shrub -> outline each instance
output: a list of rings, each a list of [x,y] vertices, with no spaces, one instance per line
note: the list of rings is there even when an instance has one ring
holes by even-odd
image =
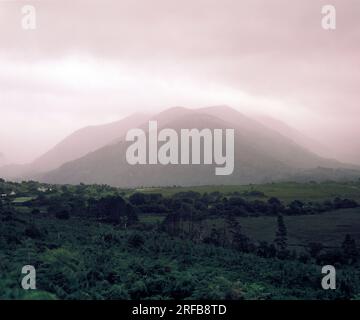
[[[127,242],[129,246],[135,248],[139,248],[143,246],[145,242],[145,241],[142,235],[135,233],[133,234],[131,234]]]
[[[42,238],[42,234],[40,230],[34,225],[29,225],[25,230],[25,236],[26,236],[33,239],[40,239]]]
[[[56,215],[55,213],[56,218],[60,219],[61,220],[68,220],[70,217],[70,215],[68,211],[66,210],[63,210],[56,212]]]

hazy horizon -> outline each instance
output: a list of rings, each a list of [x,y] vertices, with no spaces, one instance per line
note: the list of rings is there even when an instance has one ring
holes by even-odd
[[[30,4],[36,8],[37,26],[35,30],[21,29],[21,6],[31,3],[24,1],[0,2],[0,71],[0,166],[4,155],[8,162],[23,163],[30,162],[51,148],[72,132],[85,126],[101,124],[118,120],[135,112],[156,113],[174,106],[196,108],[217,105],[228,105],[245,114],[259,114],[272,117],[281,121],[332,149],[334,159],[360,164],[359,90],[360,76],[360,4],[357,0],[331,1],[337,11],[337,30],[326,31],[321,28],[321,8],[327,1],[301,1],[291,2],[283,0],[266,1],[204,0],[188,1],[154,0],[145,2],[133,0],[111,1],[63,1],[59,3],[40,0]]]

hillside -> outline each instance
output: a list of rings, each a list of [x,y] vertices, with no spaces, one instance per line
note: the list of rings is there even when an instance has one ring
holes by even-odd
[[[324,159],[300,146],[293,141],[257,122],[228,107],[215,107],[193,110],[182,108],[172,108],[151,118],[158,121],[159,128],[171,128],[175,130],[196,128],[200,130],[205,128],[214,129],[219,128],[223,129],[230,128],[235,128],[235,166],[234,173],[229,176],[214,176],[215,165],[138,165],[132,166],[127,163],[125,158],[126,150],[130,143],[126,142],[124,137],[114,144],[106,146],[79,159],[65,164],[57,169],[38,177],[41,181],[53,183],[65,183],[76,184],[81,182],[88,183],[108,184],[114,186],[127,187],[150,186],[165,186],[180,185],[184,186],[259,183],[289,178],[303,171],[322,167],[337,168],[343,165],[335,161]],[[139,127],[146,129],[146,123]]]
[[[122,136],[131,128],[136,127],[148,119],[148,116],[143,114],[134,114],[130,116],[115,122],[101,125],[85,127],[76,131],[64,139],[46,153],[35,160],[31,163],[23,165],[10,164],[0,168],[0,176],[8,178],[15,178],[30,177],[42,172],[44,172],[55,169],[67,162],[72,161],[115,141],[118,138]],[[1,165],[1,158],[0,160],[0,167]]]
[[[296,129],[290,126],[284,122],[274,118],[268,116],[262,115],[253,116],[254,119],[269,128],[292,140],[296,143],[317,154],[324,157],[330,157],[333,153],[328,146],[321,143],[315,139],[309,137],[303,133]]]

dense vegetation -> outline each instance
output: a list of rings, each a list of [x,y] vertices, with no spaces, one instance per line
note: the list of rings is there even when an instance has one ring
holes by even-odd
[[[292,220],[314,217],[324,222],[330,214],[345,215],[349,212],[360,221],[358,197],[350,198],[348,193],[335,194],[318,200],[298,199],[287,196],[284,202],[280,193],[268,195],[261,186],[240,187],[227,192],[220,189],[209,192],[197,192],[189,190],[178,190],[174,193],[122,190],[105,186],[86,185],[68,186],[45,185],[34,182],[12,183],[0,180],[0,275],[0,298],[59,299],[335,299],[360,299],[360,256],[356,241],[358,229],[345,235],[338,243],[329,241],[330,233],[316,242],[309,238],[296,246],[291,245],[288,225]],[[337,269],[337,290],[324,291],[321,287],[321,266],[332,263]],[[37,291],[25,291],[20,287],[22,265],[35,265],[37,272]],[[261,233],[261,222],[271,220],[275,229],[266,241],[246,233],[243,226],[250,223]],[[338,190],[358,188],[360,184],[355,182],[347,185],[339,184]]]

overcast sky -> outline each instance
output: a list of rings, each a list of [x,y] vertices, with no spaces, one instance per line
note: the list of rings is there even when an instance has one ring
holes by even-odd
[[[21,162],[29,161],[42,153],[73,131],[83,126],[116,120],[135,111],[154,112],[174,106],[198,107],[219,104],[228,104],[244,112],[264,113],[284,121],[311,136],[334,147],[334,155],[343,160],[360,160],[360,57],[360,0],[325,0],[166,0],[62,1],[40,0],[35,1],[0,1],[0,150],[10,161]],[[335,5],[337,12],[337,30],[325,31],[321,26],[321,7],[326,4]],[[37,26],[36,30],[24,30],[21,25],[21,7],[31,3],[36,9]]]

